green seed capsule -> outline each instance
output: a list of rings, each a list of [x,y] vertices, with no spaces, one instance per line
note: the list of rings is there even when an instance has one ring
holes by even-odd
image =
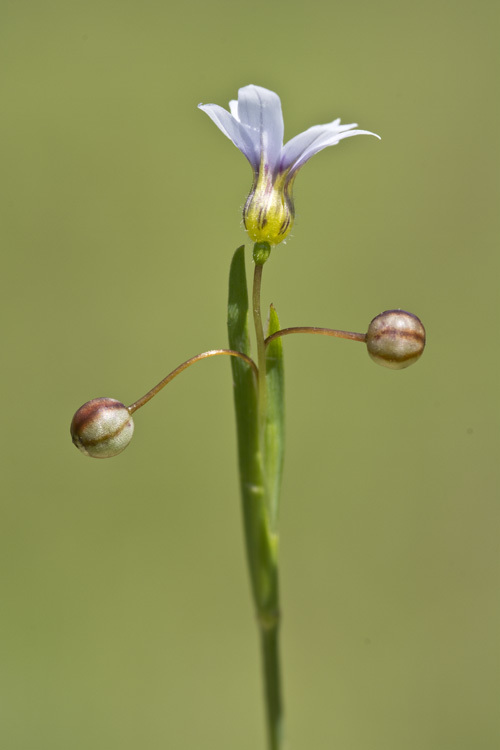
[[[70,429],[73,442],[77,448],[90,457],[105,458],[116,456],[126,448],[132,438],[134,430],[133,420],[125,405],[115,399],[107,398],[96,398],[86,403],[78,409],[73,418]]]
[[[425,329],[419,318],[413,314],[399,309],[385,311],[374,318],[371,322],[366,335],[366,342],[369,355],[376,363],[391,369],[404,369],[418,360],[424,350],[426,338]]]

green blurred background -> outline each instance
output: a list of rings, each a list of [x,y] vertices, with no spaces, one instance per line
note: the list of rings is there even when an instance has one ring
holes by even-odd
[[[364,331],[372,317],[386,308],[403,307],[420,315],[428,329],[428,349],[419,365],[398,373],[375,367],[361,345],[311,336],[286,339],[287,452],[282,507],[283,658],[288,747],[303,750],[493,750],[499,747],[499,573],[498,225],[498,4],[493,2],[253,2],[30,2],[0,3],[0,102],[3,392],[0,620],[0,745],[7,750],[157,750],[161,748],[254,750],[265,747],[257,642],[243,553],[229,362],[223,358],[199,363],[136,416],[136,438],[125,453],[113,461],[90,461],[77,452],[69,439],[70,416],[83,401],[106,394],[130,404],[180,362],[204,349],[225,346],[227,275],[233,250],[245,240],[239,217],[252,178],[247,162],[195,105],[212,101],[225,106],[243,84],[258,83],[281,94],[287,137],[337,116],[383,135],[381,141],[356,137],[315,157],[300,174],[295,189],[297,217],[292,239],[275,250],[264,274],[263,301],[276,303],[283,325],[323,325]]]

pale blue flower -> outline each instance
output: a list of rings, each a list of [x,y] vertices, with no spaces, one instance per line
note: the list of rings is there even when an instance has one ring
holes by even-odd
[[[255,242],[268,242],[273,245],[279,243],[289,234],[294,218],[294,210],[292,194],[293,183],[298,170],[315,154],[329,146],[335,145],[344,138],[361,134],[379,136],[366,130],[355,130],[356,124],[341,125],[339,118],[328,124],[314,126],[293,138],[283,146],[284,126],[280,98],[276,93],[256,85],[250,85],[239,89],[238,100],[229,102],[230,112],[216,104],[198,105],[247,158],[253,170],[254,175],[252,188],[243,212],[244,223],[250,237]]]

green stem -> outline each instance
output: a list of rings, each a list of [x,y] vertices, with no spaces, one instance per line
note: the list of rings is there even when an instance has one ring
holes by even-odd
[[[283,716],[280,679],[279,634],[279,627],[278,622],[274,627],[261,630],[261,639],[264,673],[267,717],[269,750],[280,750],[282,742],[282,730]]]
[[[269,750],[277,750],[281,749],[283,714],[282,706],[279,649],[279,599],[278,576],[278,534],[272,530],[270,490],[274,483],[274,477],[268,476],[268,472],[264,471],[266,535],[266,542],[271,553],[268,559],[267,579],[271,582],[270,595],[264,607],[260,607],[258,612],[261,638],[268,738]],[[264,467],[268,468],[265,455],[266,439],[265,431],[268,414],[268,406],[266,376],[267,365],[266,358],[266,346],[261,313],[261,292],[263,263],[256,263],[254,272],[253,293],[253,314],[257,347],[257,360],[259,372],[258,383],[259,441],[264,461]]]
[[[269,750],[281,750],[282,724],[282,710],[278,640],[279,624],[278,557],[278,536],[272,525],[270,497],[276,484],[272,466],[281,466],[280,461],[266,462],[266,427],[269,419],[266,383],[266,351],[260,306],[260,294],[262,275],[262,262],[257,262],[255,269],[252,304],[258,351],[258,376],[256,384],[251,362],[231,358],[238,441],[238,451],[246,551],[262,649],[263,669]],[[230,275],[228,307],[228,331],[231,350],[240,352],[249,358],[248,313],[249,309],[243,246],[234,254]]]
[[[259,432],[262,437],[265,423],[267,408],[266,375],[266,348],[261,313],[261,291],[263,264],[256,264],[254,272],[253,291],[252,299],[253,305],[253,315],[256,338],[257,350],[257,363],[259,372],[258,383],[259,423]]]

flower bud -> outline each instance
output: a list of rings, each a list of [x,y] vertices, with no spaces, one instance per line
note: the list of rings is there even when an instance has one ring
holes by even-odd
[[[404,369],[418,360],[424,350],[426,337],[424,326],[416,315],[398,309],[385,311],[374,318],[371,322],[366,335],[366,342],[369,355],[376,363],[391,369]]]
[[[294,219],[294,209],[292,194],[293,179],[287,181],[287,174],[281,174],[273,180],[272,176],[266,169],[261,169],[254,179],[254,184],[246,202],[243,212],[243,219],[245,227],[251,239],[256,243],[268,243],[272,245],[278,244],[286,238],[292,227]]]
[[[116,456],[126,448],[132,437],[134,429],[133,420],[127,408],[119,401],[109,398],[96,398],[86,403],[80,407],[73,417],[70,430],[73,442],[77,448],[86,455],[97,458],[106,458]]]

